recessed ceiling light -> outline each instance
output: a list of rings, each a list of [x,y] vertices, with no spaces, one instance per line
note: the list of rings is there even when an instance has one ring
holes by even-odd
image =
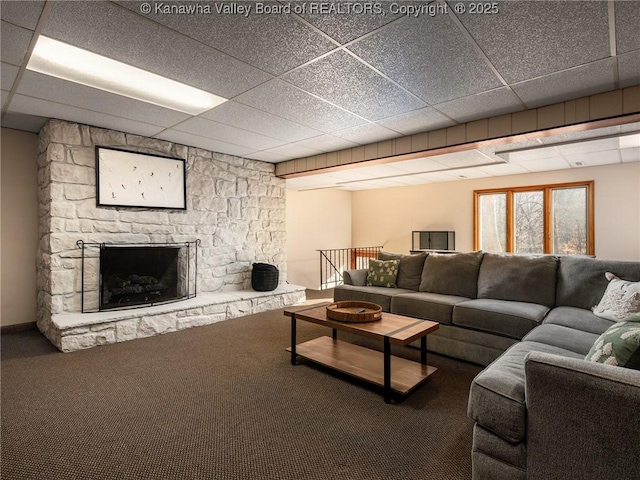
[[[73,46],[40,35],[26,69],[131,98],[193,115],[197,115],[213,108],[227,101],[227,99],[181,83]]]

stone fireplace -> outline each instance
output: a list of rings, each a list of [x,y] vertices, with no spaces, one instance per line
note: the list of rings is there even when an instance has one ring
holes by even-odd
[[[39,224],[40,238],[38,253],[38,327],[60,350],[67,351],[173,331],[292,304],[304,299],[304,288],[286,285],[285,181],[276,177],[274,165],[134,135],[51,119],[41,131],[38,164]],[[96,206],[95,145],[186,159],[187,210],[172,210]],[[122,311],[114,311],[114,304],[131,304],[159,296],[182,296],[186,285],[180,285],[180,261],[167,260],[164,271],[153,271],[150,265],[159,261],[140,261],[135,271],[127,269],[141,251],[124,250],[160,244],[173,245],[198,241],[197,297],[174,303]],[[274,292],[251,292],[251,267],[254,262],[274,263],[280,271],[280,285]],[[119,274],[109,270],[101,275],[101,263],[113,254],[124,254]],[[102,256],[99,248],[87,249],[84,260],[78,243],[114,245]],[[84,303],[99,313],[83,313],[83,263],[85,280]]]

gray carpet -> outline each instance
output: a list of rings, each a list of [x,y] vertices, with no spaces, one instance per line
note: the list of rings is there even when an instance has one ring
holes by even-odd
[[[59,353],[37,330],[2,336],[1,473],[2,480],[23,479],[217,479],[224,480],[253,479],[470,479],[472,423],[465,415],[469,384],[481,368],[430,353],[428,362],[440,368],[432,380],[404,400],[390,406],[384,403],[380,390],[304,362],[292,367],[285,349],[289,344],[289,319],[278,310],[166,335],[66,354]],[[330,332],[322,327],[298,322],[298,342]],[[416,349],[405,349],[406,355],[418,357]]]

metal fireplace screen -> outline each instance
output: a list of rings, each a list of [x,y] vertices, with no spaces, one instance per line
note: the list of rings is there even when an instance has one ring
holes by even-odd
[[[196,296],[197,254],[198,240],[192,243],[172,244],[168,243],[136,244],[93,244],[78,242],[83,251],[82,260],[82,311],[96,311],[85,308],[85,294],[92,279],[85,279],[85,262],[95,260],[99,262],[97,291],[97,311],[135,308],[178,301]],[[92,246],[100,248],[98,258],[87,255],[85,260],[85,248]]]

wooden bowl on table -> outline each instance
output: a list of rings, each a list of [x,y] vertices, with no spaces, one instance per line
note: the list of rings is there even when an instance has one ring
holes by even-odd
[[[331,304],[326,307],[327,313],[327,317],[333,320],[344,322],[360,323],[378,321],[382,318],[382,306],[371,302],[357,301],[342,301]]]

